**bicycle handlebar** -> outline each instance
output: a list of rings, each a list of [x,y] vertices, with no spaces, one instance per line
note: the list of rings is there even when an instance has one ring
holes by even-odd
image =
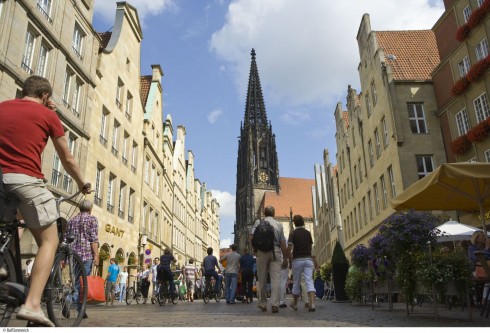
[[[84,189],[92,187],[91,186],[90,182],[84,185],[84,187],[80,190],[79,190],[73,194],[67,197],[64,197],[60,196],[56,201],[57,206],[59,206],[62,202],[70,200],[76,197],[81,193],[82,193]]]

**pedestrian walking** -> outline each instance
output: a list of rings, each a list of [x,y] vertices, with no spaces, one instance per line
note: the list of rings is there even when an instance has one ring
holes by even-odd
[[[127,284],[128,276],[127,268],[125,265],[122,272],[120,272],[119,277],[119,286],[120,290],[119,297],[119,302],[123,302],[124,301],[127,288]]]
[[[151,273],[152,289],[152,296],[151,300],[152,304],[154,304],[156,300],[156,298],[158,291],[159,284],[157,282],[157,273],[159,262],[159,258],[154,258],[150,273]]]
[[[245,299],[245,303],[252,303],[253,299],[253,291],[254,269],[254,265],[255,261],[254,257],[250,254],[250,250],[247,246],[244,250],[244,254],[240,258],[240,271],[242,279],[242,288],[244,295]]]
[[[93,203],[88,200],[82,200],[79,205],[80,213],[68,221],[64,234],[63,241],[66,242],[67,235],[71,235],[75,240],[69,245],[72,248],[73,252],[78,254],[83,262],[84,268],[88,275],[92,275],[92,267],[98,265],[99,258],[98,241],[98,220],[92,213]],[[76,297],[71,301],[77,304],[77,311],[80,312],[83,304]],[[78,289],[81,289],[78,277],[75,284]],[[88,318],[88,317],[85,311],[83,318]]]
[[[226,254],[220,259],[220,263],[227,262],[225,274],[225,286],[226,304],[235,304],[235,298],[236,294],[237,284],[238,275],[240,267],[239,260],[240,262],[240,256],[237,252],[237,245],[233,243],[230,247],[232,251]]]
[[[120,270],[118,266],[115,262],[115,258],[110,258],[110,265],[108,269],[108,273],[106,279],[105,292],[106,302],[106,306],[108,306],[109,301],[111,302],[111,306],[113,306],[113,304],[115,296],[115,288],[117,279],[119,275]]]
[[[295,229],[290,234],[288,240],[288,251],[290,254],[292,249],[292,269],[294,282],[293,283],[293,300],[290,305],[293,310],[297,311],[297,303],[300,296],[300,283],[301,275],[303,274],[306,287],[306,291],[308,294],[308,311],[315,311],[315,306],[314,302],[316,294],[313,281],[313,272],[315,268],[314,260],[311,253],[313,243],[311,233],[305,228],[303,216],[299,215],[295,215],[293,218]]]
[[[184,273],[187,291],[187,301],[189,302],[193,302],[194,297],[194,293],[196,282],[197,269],[194,265],[194,261],[191,257],[188,264],[184,268]]]
[[[270,273],[271,285],[271,311],[276,314],[279,310],[280,294],[280,279],[281,267],[287,267],[287,248],[282,225],[274,219],[275,213],[275,209],[271,206],[267,206],[264,210],[265,218],[256,220],[250,234],[250,240],[256,251],[257,272],[260,289],[258,306],[263,312],[267,311],[267,274]],[[258,242],[265,240],[266,229],[269,229],[269,226],[272,226],[272,248],[267,246],[270,250],[257,248]]]
[[[143,271],[141,277],[141,290],[143,297],[143,304],[145,304],[147,303],[148,295],[150,284],[150,265],[147,265],[143,267],[145,268]]]

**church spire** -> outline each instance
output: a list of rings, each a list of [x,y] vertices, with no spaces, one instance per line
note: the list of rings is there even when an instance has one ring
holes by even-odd
[[[250,69],[245,112],[245,127],[251,126],[259,128],[267,126],[267,117],[264,100],[262,92],[258,70],[256,60],[256,54],[254,49],[252,49],[251,54],[252,57]]]

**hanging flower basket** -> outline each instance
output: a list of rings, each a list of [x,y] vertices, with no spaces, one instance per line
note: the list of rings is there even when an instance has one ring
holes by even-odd
[[[485,139],[490,131],[490,127],[488,121],[484,120],[474,127],[468,131],[467,136],[468,140],[471,142],[480,142]]]
[[[471,147],[471,143],[468,139],[466,134],[465,134],[452,141],[451,146],[452,152],[458,155],[462,155]]]
[[[465,24],[458,29],[456,33],[456,39],[461,42],[465,40],[467,38],[471,31],[471,27],[469,25]]]

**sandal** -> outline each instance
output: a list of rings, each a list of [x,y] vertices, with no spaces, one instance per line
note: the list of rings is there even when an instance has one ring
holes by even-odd
[[[295,311],[297,311],[297,304],[293,302],[292,302],[288,305]]]
[[[34,323],[43,325],[49,327],[55,327],[55,325],[47,318],[46,317],[42,311],[42,310],[39,312],[35,312],[26,308],[25,305],[22,305],[16,316],[17,319],[26,320],[30,321]]]

